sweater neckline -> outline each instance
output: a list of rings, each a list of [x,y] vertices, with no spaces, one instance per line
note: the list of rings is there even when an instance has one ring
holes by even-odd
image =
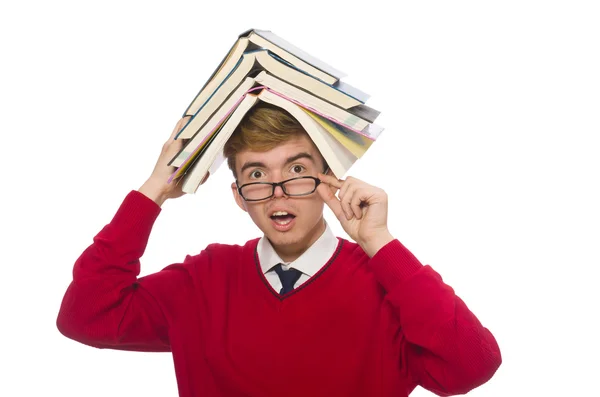
[[[337,236],[338,244],[333,254],[321,269],[301,285],[284,295],[280,295],[278,291],[275,291],[266,278],[262,270],[258,254],[258,238],[254,245],[253,254],[254,258],[255,270],[260,283],[264,287],[262,288],[267,294],[281,302],[299,294],[303,293],[305,289],[310,288],[313,284],[317,284],[322,277],[321,277],[331,266],[335,261],[341,252],[344,245],[344,240]]]

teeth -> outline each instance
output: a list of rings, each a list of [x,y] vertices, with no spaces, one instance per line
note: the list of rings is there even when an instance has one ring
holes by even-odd
[[[284,211],[277,211],[272,214],[272,216],[283,216],[288,215],[288,213]]]
[[[277,219],[276,218],[275,222],[280,225],[286,225],[290,223],[291,221],[291,219],[289,219],[285,221],[281,221]]]

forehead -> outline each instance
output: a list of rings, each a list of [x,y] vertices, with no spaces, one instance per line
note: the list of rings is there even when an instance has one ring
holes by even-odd
[[[304,152],[309,153],[315,160],[315,162],[319,162],[320,155],[316,147],[312,141],[307,135],[303,134],[293,138],[283,143],[268,151],[258,151],[244,150],[239,152],[236,157],[236,169],[239,170],[245,163],[252,162],[260,162],[264,164],[268,167],[278,167],[286,163],[289,158],[299,153]],[[304,161],[311,161],[305,158]]]

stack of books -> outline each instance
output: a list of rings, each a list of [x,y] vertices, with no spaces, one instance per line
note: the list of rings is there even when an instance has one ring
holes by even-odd
[[[183,183],[183,192],[195,193],[207,175],[214,174],[224,161],[223,147],[249,110],[261,100],[286,110],[302,125],[325,159],[336,177],[342,178],[350,168],[369,148],[383,130],[374,123],[380,112],[365,105],[370,96],[340,80],[346,75],[303,51],[269,31],[252,29],[241,34],[223,60],[182,115],[191,117],[174,138],[186,141],[182,149],[168,164],[177,168],[168,181],[176,179]]]

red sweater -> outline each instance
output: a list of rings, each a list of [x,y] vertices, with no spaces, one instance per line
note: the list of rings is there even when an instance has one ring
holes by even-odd
[[[57,320],[58,328],[65,336],[94,347],[126,350],[172,352],[180,397],[358,396],[406,396],[418,385],[442,396],[465,393],[489,380],[501,363],[499,348],[493,336],[431,267],[422,265],[398,240],[392,241],[370,259],[357,244],[340,238],[338,249],[326,265],[307,282],[282,298],[269,285],[260,268],[256,251],[258,239],[250,240],[244,246],[212,244],[199,253],[153,274],[139,278],[140,264],[152,227],[162,209],[139,192],[132,191],[127,196],[111,222],[101,230],[75,263],[72,282],[66,291]]]

